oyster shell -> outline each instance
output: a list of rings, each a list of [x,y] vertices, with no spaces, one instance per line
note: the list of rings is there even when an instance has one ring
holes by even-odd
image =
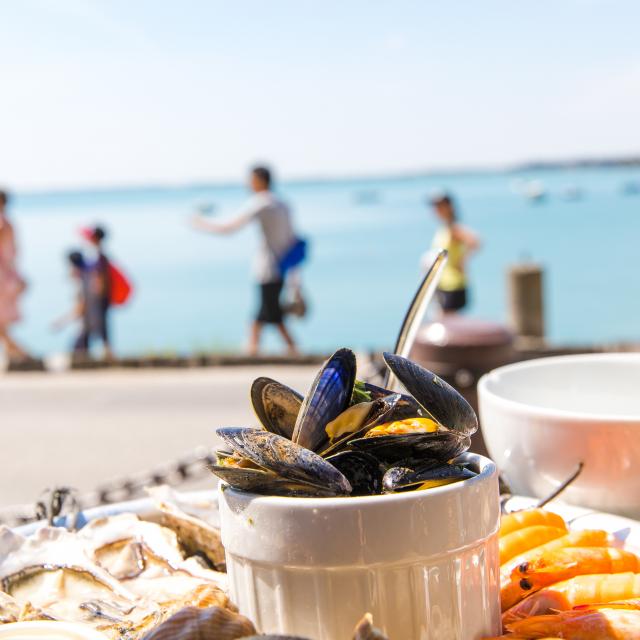
[[[194,587],[204,582],[213,584],[225,590],[227,586],[226,574],[208,569],[196,558],[184,559],[176,532],[156,523],[140,520],[135,514],[125,513],[119,515],[102,518],[92,521],[78,533],[97,563],[104,568],[112,575],[126,584],[129,589],[138,592],[134,581],[142,579],[147,581],[152,579],[168,584],[167,578],[175,576],[186,586],[191,578]],[[181,588],[177,586],[170,591],[177,594]]]
[[[159,621],[161,612],[158,605],[147,600],[142,600],[124,587],[107,572],[90,559],[83,544],[76,535],[63,529],[44,527],[28,539],[6,528],[0,528],[0,584],[4,593],[11,597],[21,609],[19,619],[56,619],[89,624],[115,638],[134,637],[136,633],[148,629]]]
[[[78,533],[71,533],[63,529],[44,527],[30,538],[25,538],[6,528],[0,529],[0,587],[5,593],[0,601],[0,623],[23,619],[27,615],[32,619],[50,618],[89,624],[112,639],[135,640],[184,607],[231,607],[228,597],[219,585],[226,584],[226,576],[206,568],[196,558],[184,560],[175,532],[157,524],[140,520],[132,513],[94,520]]]
[[[206,505],[195,514],[188,513],[186,509],[192,510],[196,508],[192,503],[183,507],[178,496],[167,486],[147,489],[147,493],[154,499],[156,506],[161,512],[160,524],[170,529],[176,533],[179,543],[187,555],[203,555],[213,568],[220,570],[225,570],[225,554],[221,539],[219,528],[208,522],[214,515],[217,519],[217,504],[213,510],[210,503]]]

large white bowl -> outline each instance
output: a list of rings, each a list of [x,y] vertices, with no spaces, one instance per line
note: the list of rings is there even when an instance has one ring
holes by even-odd
[[[226,488],[220,492],[221,531],[226,553],[231,598],[262,632],[299,635],[314,640],[335,640],[351,637],[356,623],[367,610],[373,614],[375,624],[396,640],[472,640],[500,632],[497,535],[499,524],[499,504],[496,466],[490,460],[470,453],[466,458],[479,466],[481,473],[473,479],[430,490],[391,495],[354,498],[295,498],[258,496]]]
[[[563,495],[564,501],[636,518],[640,518],[640,354],[590,354],[539,359],[501,367],[484,376],[478,383],[480,416],[484,438],[490,453],[515,493],[543,497],[570,475],[581,461],[586,465],[581,475]]]

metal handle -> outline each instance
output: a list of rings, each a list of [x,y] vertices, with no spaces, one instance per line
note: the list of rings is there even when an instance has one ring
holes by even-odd
[[[416,292],[412,301],[407,311],[399,333],[394,350],[395,354],[408,357],[411,350],[428,305],[434,294],[440,279],[442,271],[446,263],[448,255],[446,250],[439,250]],[[394,375],[387,369],[383,387],[394,391],[398,383]]]

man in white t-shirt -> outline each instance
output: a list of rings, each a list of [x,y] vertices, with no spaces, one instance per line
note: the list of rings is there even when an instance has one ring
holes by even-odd
[[[260,306],[251,327],[248,349],[250,355],[258,354],[262,329],[265,324],[274,324],[285,342],[290,354],[297,354],[295,342],[285,325],[280,299],[283,286],[283,278],[280,272],[279,261],[296,241],[288,206],[271,191],[272,178],[269,169],[259,166],[251,170],[249,183],[254,195],[237,216],[227,221],[218,222],[206,219],[200,215],[194,216],[193,225],[199,230],[219,234],[233,233],[253,221],[260,225],[262,240],[261,246],[256,256],[254,266],[255,275],[260,288]]]

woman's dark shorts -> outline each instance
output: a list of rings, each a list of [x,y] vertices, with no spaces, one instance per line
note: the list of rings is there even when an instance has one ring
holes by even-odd
[[[446,291],[438,289],[437,294],[438,301],[443,311],[447,312],[450,311],[457,311],[463,309],[467,303],[467,289],[462,289],[450,291]]]
[[[268,324],[279,324],[283,322],[283,313],[280,301],[280,297],[283,286],[282,280],[277,282],[265,283],[260,285],[260,306],[256,318],[257,322]]]

